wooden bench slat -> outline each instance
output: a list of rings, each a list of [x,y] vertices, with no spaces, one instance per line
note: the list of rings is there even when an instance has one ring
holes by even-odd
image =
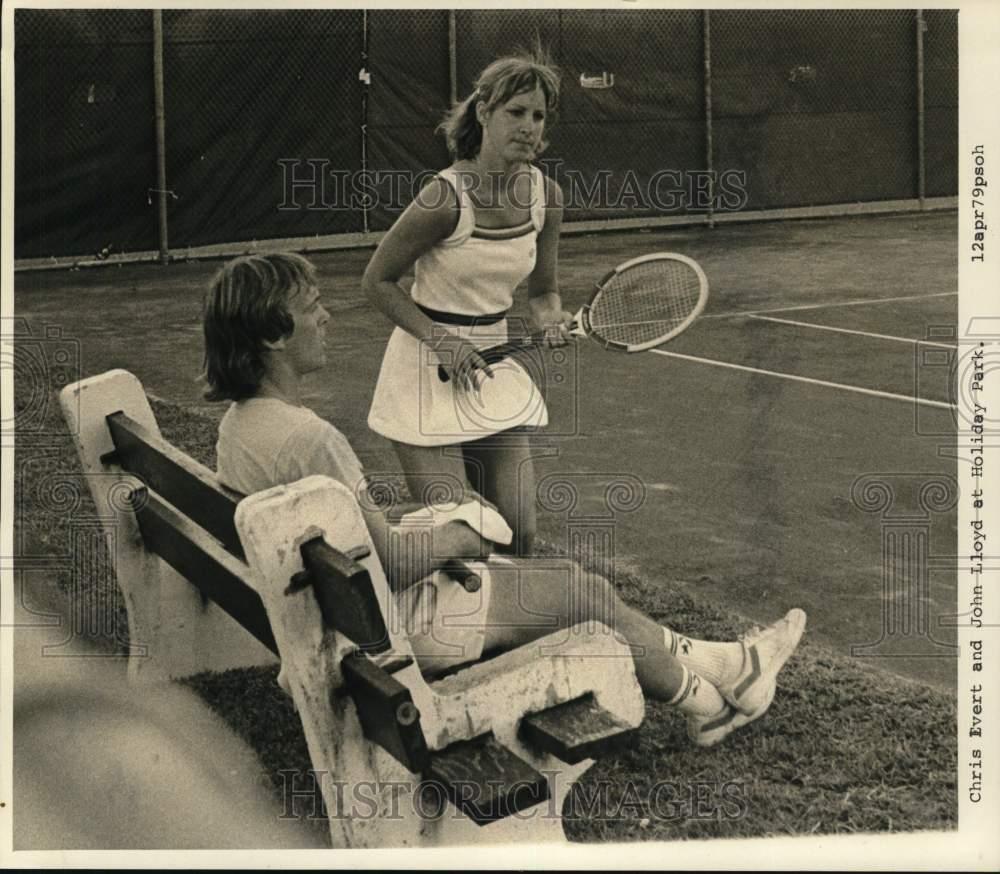
[[[549,799],[547,779],[533,767],[502,745],[490,733],[471,740],[457,742],[440,751],[431,752],[425,779],[440,786],[453,805],[480,826],[519,813]]]
[[[249,568],[229,553],[209,534],[154,492],[144,489],[136,491],[132,500],[145,547],[162,558],[275,654],[278,650],[262,600],[249,583]]]
[[[380,745],[411,772],[420,773],[427,766],[429,753],[420,722],[419,714],[408,688],[364,654],[359,653],[347,657],[341,662],[346,688],[355,703],[364,736],[369,740]],[[402,664],[409,664],[413,661],[408,659]]]
[[[534,748],[551,754],[569,764],[575,764],[587,758],[598,758],[627,745],[636,737],[637,729],[623,722],[599,705],[590,694],[523,717],[520,727],[521,737]]]
[[[150,490],[158,493],[217,539],[228,551],[243,561],[245,557],[235,525],[235,509],[243,496],[218,484],[211,471],[119,411],[106,417],[120,467],[142,480]]]
[[[302,558],[325,623],[344,634],[365,652],[374,654],[387,651],[391,645],[384,618],[369,574],[363,565],[334,549],[319,536],[301,545]]]

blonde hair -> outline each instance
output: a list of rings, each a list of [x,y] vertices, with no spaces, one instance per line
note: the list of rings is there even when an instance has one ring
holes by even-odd
[[[315,284],[315,267],[305,258],[292,252],[240,256],[224,264],[214,277],[207,293],[203,309],[204,365],[202,377],[207,386],[205,396],[209,401],[230,400],[238,401],[255,395],[268,364],[266,341],[274,342],[293,333],[294,321],[288,307],[288,300],[298,289]]]
[[[451,156],[458,160],[474,158],[479,153],[483,132],[476,115],[476,104],[483,100],[489,112],[519,94],[540,88],[545,98],[547,114],[546,131],[558,107],[559,93],[559,72],[539,45],[530,52],[518,52],[494,61],[481,72],[475,83],[475,89],[468,97],[453,106],[437,130],[444,134]],[[544,136],[537,154],[541,154],[548,145],[548,140]]]

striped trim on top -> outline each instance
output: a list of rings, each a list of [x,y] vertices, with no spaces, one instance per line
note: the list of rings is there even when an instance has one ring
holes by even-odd
[[[524,235],[534,230],[534,225],[530,219],[516,226],[500,228],[487,228],[476,224],[470,236],[476,238],[494,240],[507,240],[516,238]]]

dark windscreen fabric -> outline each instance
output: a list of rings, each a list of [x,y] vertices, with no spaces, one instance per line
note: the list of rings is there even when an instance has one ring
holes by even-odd
[[[434,132],[449,108],[450,79],[448,47],[449,25],[447,11],[418,10],[405,14],[384,10],[370,12],[368,16],[368,52],[371,80],[367,90],[367,164],[372,195],[369,223],[370,230],[386,230],[411,200],[428,173],[446,167],[450,161],[443,137]]]
[[[149,12],[56,12],[20,9],[15,11],[15,250],[17,257],[40,257],[84,253],[94,255],[107,248],[119,251],[155,248],[157,236],[156,213],[147,200],[156,180],[153,117],[153,88],[151,72],[152,27]]]
[[[611,219],[688,212],[684,172],[704,168],[704,109],[700,11],[549,10],[536,12],[505,11],[459,13],[457,20],[459,81],[464,95],[471,89],[476,74],[495,57],[532,44],[536,39],[548,48],[562,74],[560,107],[549,147],[540,160],[547,173],[562,184],[566,201],[566,220]]]
[[[705,169],[704,137],[705,133],[700,11],[649,11],[640,16],[618,10],[593,13],[569,10],[562,14],[561,63],[564,73],[560,117],[547,158],[558,157],[563,174],[561,178],[568,204],[566,220],[615,219],[656,215],[684,214],[691,211],[687,194],[690,172]],[[609,83],[609,87],[585,87],[587,82]]]
[[[684,10],[491,9],[454,12],[455,86],[459,99],[470,93],[477,74],[497,56],[541,42],[562,72],[561,106],[540,166],[564,187],[567,222],[705,213],[712,166],[716,212],[916,198],[918,191],[916,11],[912,10],[716,10]],[[164,10],[163,15],[169,248],[380,231],[389,227],[424,180],[451,160],[436,128],[450,104],[449,12],[442,10],[397,10]],[[15,254],[19,259],[153,251],[158,245],[152,11],[18,9],[15,14]],[[955,195],[957,188],[957,14],[953,9],[924,12],[925,163],[927,196]],[[711,68],[712,155],[709,162],[705,84],[706,60]]]
[[[924,14],[926,29],[924,36],[924,56],[926,191],[927,196],[943,196],[954,195],[958,188],[957,140],[958,122],[958,25],[956,12],[952,10],[926,10]]]
[[[360,85],[361,11],[314,11],[308,14],[260,10],[164,12],[165,44],[168,180],[178,199],[171,203],[170,244],[178,246],[362,231],[360,214],[342,202],[343,179],[361,168],[362,99]]]
[[[748,210],[913,197],[917,178],[915,56],[915,27],[913,10],[757,10],[712,13],[712,71],[713,121],[716,167],[745,171]]]

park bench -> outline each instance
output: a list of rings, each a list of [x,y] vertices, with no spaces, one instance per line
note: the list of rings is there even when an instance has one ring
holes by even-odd
[[[130,649],[129,674],[133,682],[157,683],[210,671],[274,663],[280,655],[284,683],[295,702],[327,809],[334,847],[428,846],[518,840],[562,839],[561,809],[564,797],[595,758],[630,740],[643,718],[644,704],[627,647],[603,625],[579,626],[431,680],[422,675],[405,632],[396,627],[394,603],[355,497],[337,481],[317,476],[244,498],[220,485],[212,472],[164,440],[139,380],[124,370],[113,370],[63,388],[59,400],[105,530],[129,619]]]

